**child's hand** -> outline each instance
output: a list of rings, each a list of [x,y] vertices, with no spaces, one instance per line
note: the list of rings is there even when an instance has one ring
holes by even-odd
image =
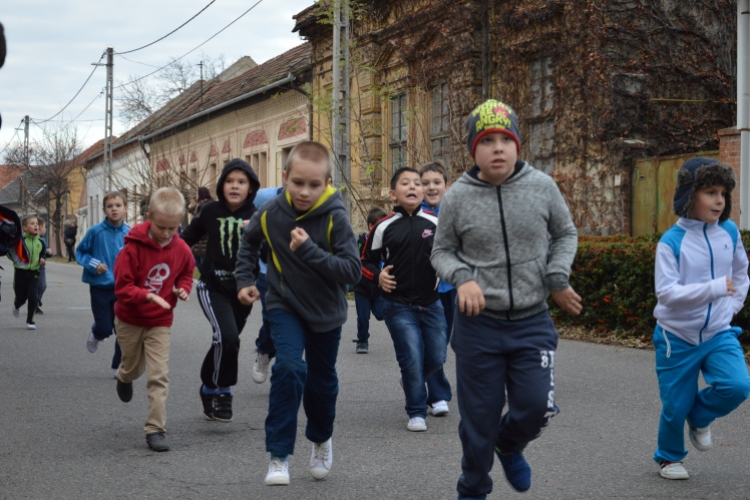
[[[485,299],[482,291],[477,282],[473,280],[471,280],[464,283],[457,288],[458,302],[459,310],[469,316],[474,316],[479,315],[480,311],[485,308]]]
[[[164,299],[157,295],[153,293],[148,293],[146,297],[146,301],[154,303],[167,310],[171,309],[171,306]]]
[[[394,267],[390,265],[383,268],[379,276],[379,285],[382,290],[388,293],[392,292],[396,287],[396,282],[393,275],[389,274],[390,270]]]
[[[46,252],[45,252],[47,256],[52,256],[54,255],[52,250],[51,249],[47,249]]]
[[[173,294],[183,301],[188,301],[189,299],[189,294],[182,288],[177,288],[173,286],[173,291],[172,289]]]
[[[727,292],[728,296],[732,296],[736,293],[736,289],[734,285],[732,280],[728,277],[726,277]]]
[[[258,290],[255,286],[249,286],[241,289],[238,293],[238,300],[244,305],[249,306],[260,298],[260,294]]]
[[[555,303],[570,314],[579,315],[582,310],[581,298],[570,286],[567,289],[558,291],[552,291],[551,296]]]
[[[298,227],[291,231],[291,236],[290,248],[293,252],[306,241],[309,237],[309,236],[304,229]]]
[[[44,258],[40,258],[39,262],[41,267],[43,265],[45,264],[45,260]]]
[[[97,274],[101,274],[107,271],[108,269],[107,265],[104,263],[100,263],[96,268],[96,270]]]

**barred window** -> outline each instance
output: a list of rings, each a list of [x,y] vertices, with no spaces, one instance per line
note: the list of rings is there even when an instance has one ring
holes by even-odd
[[[391,101],[391,124],[392,126],[390,147],[392,171],[394,171],[399,168],[407,166],[407,152],[406,148],[407,144],[407,96],[404,94],[394,97]]]
[[[449,135],[450,111],[448,92],[448,83],[443,83],[433,88],[432,95],[432,125],[431,132],[432,154],[432,160],[442,160],[448,170],[450,168],[450,139]]]

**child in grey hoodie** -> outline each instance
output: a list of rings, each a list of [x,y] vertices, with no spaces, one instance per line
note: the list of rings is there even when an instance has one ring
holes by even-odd
[[[271,336],[276,349],[276,361],[272,368],[268,415],[265,423],[266,449],[270,454],[270,463],[265,482],[269,485],[289,485],[288,456],[294,454],[299,406],[302,401],[307,418],[306,437],[313,443],[310,464],[311,475],[317,479],[325,478],[332,465],[332,437],[338,386],[338,380],[335,366],[343,325],[347,320],[348,303],[346,297],[348,286],[358,283],[362,273],[354,235],[340,193],[331,186],[332,159],[329,151],[320,143],[308,141],[297,144],[289,155],[283,176],[286,187],[276,198],[264,204],[246,227],[238,253],[235,273],[239,301],[248,306],[260,297],[257,287],[255,269],[263,239],[269,244],[267,279],[269,288],[265,299]]]
[[[551,294],[556,303],[570,313],[580,314],[581,299],[567,282],[577,247],[577,232],[565,203],[553,179],[518,158],[520,139],[517,114],[508,106],[495,100],[488,100],[473,110],[468,119],[468,147],[477,165],[461,177],[443,198],[431,261],[439,276],[457,289],[457,308],[451,345],[456,355],[457,389],[461,419],[459,431],[463,449],[462,473],[458,482],[459,499],[484,499],[492,490],[492,481],[488,474],[493,464],[493,451],[497,454],[509,483],[518,491],[527,491],[531,484],[531,470],[522,453],[529,442],[537,437],[558,411],[554,398],[554,358],[558,336],[547,310],[547,299]],[[503,416],[506,389],[510,408]]]

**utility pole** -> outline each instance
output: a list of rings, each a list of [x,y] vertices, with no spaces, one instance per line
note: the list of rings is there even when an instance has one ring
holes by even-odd
[[[112,148],[113,126],[113,60],[114,50],[111,46],[106,49],[107,60],[106,64],[96,63],[92,63],[92,65],[99,66],[106,66],[107,70],[105,93],[106,91],[105,104],[105,131],[103,157],[106,176],[106,191],[112,191]]]
[[[29,115],[25,115],[24,120],[24,159],[25,167],[28,169],[30,165],[29,156],[29,130],[30,120]]]
[[[333,59],[332,63],[333,79],[333,145],[336,167],[334,171],[334,184],[347,188],[341,194],[347,211],[351,211],[351,202],[349,188],[351,183],[350,104],[350,27],[349,23],[350,11],[349,0],[334,0],[333,47]]]
[[[750,64],[747,60],[750,56],[750,0],[737,0],[737,24],[738,28],[737,59],[737,128],[740,134],[740,229],[750,229]]]

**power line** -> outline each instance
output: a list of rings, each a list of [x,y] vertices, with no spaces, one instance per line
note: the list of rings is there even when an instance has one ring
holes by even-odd
[[[36,123],[44,123],[54,118],[59,115],[73,102],[83,89],[89,81],[99,66],[94,66],[94,68],[86,80],[70,101],[59,111],[55,115]],[[98,61],[100,62],[104,56],[104,52]]]
[[[215,2],[217,0],[211,0],[206,6],[180,26],[158,39],[146,45],[142,46],[138,48],[127,51],[114,53],[118,55],[126,54],[138,51],[148,47],[155,44],[160,41],[166,38],[180,29],[197,17]]]
[[[146,78],[168,67],[174,63],[182,59],[204,45],[217,36],[236,22],[247,14],[264,0],[259,0],[247,10],[223,28],[206,40],[180,57],[173,60],[169,63],[161,67],[150,73],[129,82],[119,85],[113,88],[120,88]]]
[[[15,132],[13,136],[12,136],[10,140],[3,149],[4,150],[0,151],[0,155],[2,155],[8,148],[18,134],[19,128],[15,128]],[[21,122],[22,124],[24,120],[21,120]]]
[[[147,66],[154,68],[159,68],[159,66],[149,64],[138,61],[133,60],[121,55],[119,56],[126,60],[131,62]]]

